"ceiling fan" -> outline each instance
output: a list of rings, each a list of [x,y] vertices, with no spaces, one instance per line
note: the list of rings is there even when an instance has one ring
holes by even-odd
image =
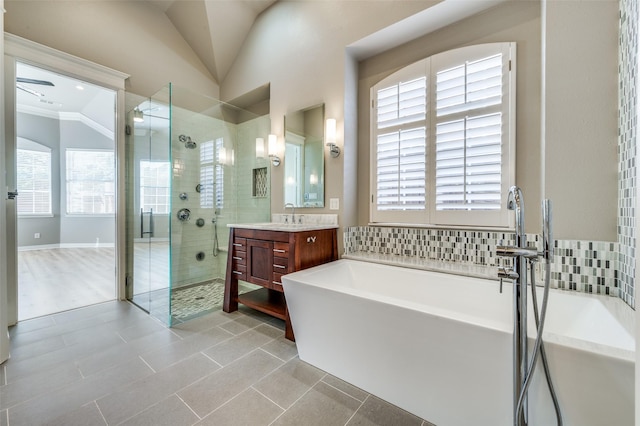
[[[55,84],[50,81],[20,77],[16,77],[16,88],[39,98],[41,103],[45,103],[51,105],[62,106],[62,104],[57,102],[50,101],[42,99],[45,95],[45,94],[29,87],[24,84],[44,85],[43,86],[55,87]]]

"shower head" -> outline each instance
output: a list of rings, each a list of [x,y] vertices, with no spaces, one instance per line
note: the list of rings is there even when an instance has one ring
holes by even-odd
[[[192,141],[191,137],[183,134],[178,136],[178,138],[180,142],[184,143],[186,148],[189,149],[195,149],[197,146],[196,142]]]

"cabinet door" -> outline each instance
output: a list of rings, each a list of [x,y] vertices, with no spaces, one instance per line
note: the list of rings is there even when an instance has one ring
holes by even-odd
[[[269,241],[259,240],[247,239],[247,281],[259,285],[266,287],[270,287],[272,278],[273,264],[273,242]]]

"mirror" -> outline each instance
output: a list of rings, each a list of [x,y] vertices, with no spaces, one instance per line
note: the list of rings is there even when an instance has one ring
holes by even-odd
[[[296,208],[305,207],[324,207],[324,104],[296,111],[286,115],[285,120],[285,139],[284,170],[285,174],[284,185],[284,202],[293,204]]]

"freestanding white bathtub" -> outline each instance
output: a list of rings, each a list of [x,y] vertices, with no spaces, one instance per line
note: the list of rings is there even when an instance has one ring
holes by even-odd
[[[462,425],[480,425],[495,426],[512,424],[513,393],[512,372],[512,287],[505,283],[502,295],[497,281],[348,260],[341,260],[284,276],[282,281],[301,359],[439,426]],[[551,371],[566,426],[632,425],[634,418],[634,312],[619,299],[551,290],[544,336]],[[529,395],[529,424],[533,426],[555,425],[555,416],[539,362]],[[532,327],[529,332],[531,347],[536,333]]]

